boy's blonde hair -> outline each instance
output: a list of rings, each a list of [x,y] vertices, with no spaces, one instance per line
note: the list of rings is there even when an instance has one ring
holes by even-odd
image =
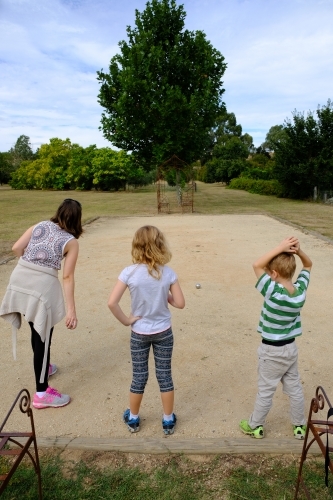
[[[156,279],[160,279],[161,273],[159,266],[164,265],[170,261],[172,256],[171,252],[168,247],[167,243],[162,232],[154,226],[147,225],[140,228],[135,233],[132,243],[132,257],[133,263],[142,263],[147,265],[149,274]]]
[[[269,271],[275,270],[281,277],[287,279],[291,279],[295,273],[296,267],[296,260],[294,254],[292,253],[283,252],[275,257],[268,263],[267,267]]]

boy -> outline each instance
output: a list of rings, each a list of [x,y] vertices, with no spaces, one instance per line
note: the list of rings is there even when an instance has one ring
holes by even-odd
[[[258,349],[259,364],[258,369],[258,391],[253,412],[248,421],[242,419],[239,424],[242,432],[260,440],[264,436],[263,426],[267,415],[272,405],[272,399],[278,384],[281,380],[283,387],[283,392],[289,396],[294,436],[297,439],[304,439],[306,428],[304,410],[304,397],[297,366],[298,354],[295,338],[302,334],[300,312],[305,302],[312,261],[300,248],[298,238],[290,237],[281,242],[278,246],[261,257],[252,265],[258,280],[256,287],[264,297],[264,302],[257,331],[262,335],[262,343]],[[296,269],[295,253],[302,262],[303,268],[294,284],[292,278]]]

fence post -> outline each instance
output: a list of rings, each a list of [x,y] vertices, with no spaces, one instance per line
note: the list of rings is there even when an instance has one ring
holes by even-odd
[[[313,200],[316,201],[318,196],[317,187],[314,187],[314,189]]]

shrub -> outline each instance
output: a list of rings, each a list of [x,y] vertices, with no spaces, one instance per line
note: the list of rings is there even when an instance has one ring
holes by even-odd
[[[283,196],[283,186],[276,180],[258,180],[241,177],[232,179],[228,187],[230,189],[236,189],[245,190],[251,193],[259,194],[264,195]]]

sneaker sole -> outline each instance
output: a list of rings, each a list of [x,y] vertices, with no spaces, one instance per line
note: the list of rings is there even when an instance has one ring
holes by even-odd
[[[295,435],[294,433],[294,438],[300,440],[304,440],[305,438],[305,436],[301,435]]]
[[[134,433],[139,432],[140,428],[140,425],[139,425],[135,428],[130,427],[130,426],[123,417],[123,421],[126,425],[128,429],[131,433]]]
[[[263,439],[264,437],[264,435],[261,435],[257,436],[253,433],[251,432],[247,432],[240,428],[241,432],[244,434],[256,439]]]
[[[176,429],[172,428],[174,429],[166,429],[168,430],[163,429],[164,434],[166,435],[170,435],[174,434],[174,430]]]
[[[135,433],[139,432],[140,428],[141,427],[138,427],[134,429],[131,427],[125,422],[125,425],[126,423],[128,429],[131,433]]]
[[[46,405],[40,404],[42,405],[34,404],[33,402],[32,406],[36,409],[56,408],[58,408],[63,407],[67,405],[72,401],[70,399],[69,401],[62,404],[53,405],[51,404]]]

